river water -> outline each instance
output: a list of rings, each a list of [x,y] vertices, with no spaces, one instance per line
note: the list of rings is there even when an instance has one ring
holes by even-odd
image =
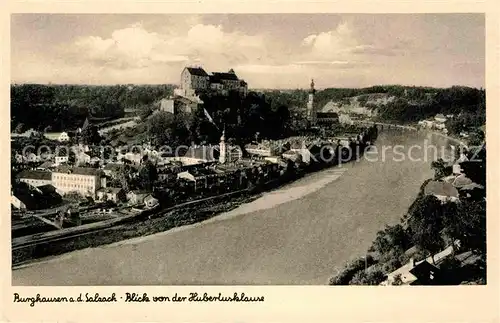
[[[379,230],[383,229],[386,224],[396,224],[415,198],[423,181],[433,175],[430,165],[432,154],[428,152],[429,160],[425,160],[424,149],[411,149],[412,162],[408,157],[403,159],[390,148],[383,153],[381,148],[405,145],[397,151],[407,151],[413,145],[424,146],[427,139],[429,145],[445,148],[448,144],[447,140],[431,134],[387,130],[380,133],[376,146],[379,155],[372,154],[356,162],[314,173],[275,191],[267,193],[261,198],[205,222],[146,237],[134,239],[105,246],[77,251],[25,266],[12,272],[12,285],[109,285],[244,284],[327,284],[329,278],[348,261],[364,255]]]

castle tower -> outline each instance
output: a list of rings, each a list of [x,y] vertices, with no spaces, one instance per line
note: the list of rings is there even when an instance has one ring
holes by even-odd
[[[315,124],[316,120],[316,114],[314,110],[314,98],[315,90],[314,85],[314,80],[312,79],[311,81],[309,95],[307,105],[307,117],[311,124]]]
[[[225,127],[220,138],[219,151],[219,163],[223,163],[222,164],[226,163],[227,151],[227,146],[225,142]]]

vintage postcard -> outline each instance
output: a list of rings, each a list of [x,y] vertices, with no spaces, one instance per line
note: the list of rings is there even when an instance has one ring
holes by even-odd
[[[120,12],[119,4],[94,3],[90,13],[83,2],[68,6],[11,3],[3,25],[8,46],[4,48],[5,111],[3,144],[5,180],[5,215],[1,224],[4,235],[5,287],[2,300],[8,310],[7,321],[65,320],[216,321],[388,321],[397,320],[438,321],[477,320],[492,322],[499,318],[493,305],[498,299],[498,244],[491,157],[496,155],[494,109],[498,102],[498,19],[486,2],[470,3],[461,7],[429,5],[417,12],[410,4],[394,8],[381,3],[371,9],[301,3],[273,5],[252,8],[251,4],[218,4],[216,10],[205,3],[180,8],[171,5],[149,10],[137,3]],[[423,304],[419,314],[408,314],[414,304]],[[283,6],[297,6],[297,11],[283,12]],[[382,298],[387,300],[386,307],[377,306]]]

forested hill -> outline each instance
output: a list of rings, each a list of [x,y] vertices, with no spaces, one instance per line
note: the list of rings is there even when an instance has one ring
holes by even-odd
[[[412,87],[394,85],[387,86],[375,86],[367,88],[357,89],[327,89],[317,92],[315,96],[315,104],[317,109],[320,109],[330,102],[337,102],[341,104],[351,104],[351,98],[355,97],[358,105],[377,111],[378,119],[385,121],[391,121],[401,123],[413,122],[434,116],[439,113],[446,114],[465,114],[477,116],[481,118],[484,125],[486,111],[485,98],[485,90],[460,86],[455,86],[448,88]],[[373,103],[372,98],[376,94],[379,98],[385,97],[385,102],[380,104]]]
[[[150,110],[157,101],[172,94],[174,85],[125,85],[103,86],[69,85],[46,85],[24,84],[11,86],[11,130],[21,131],[31,129],[53,131],[75,129],[83,124],[85,118],[90,117],[99,120],[117,119],[124,116],[126,112],[134,110]],[[315,107],[320,112],[326,104],[348,107],[354,105],[372,110],[379,120],[400,123],[408,123],[434,116],[439,113],[448,114],[461,114],[474,125],[484,125],[486,116],[485,101],[485,90],[458,86],[447,88],[415,87],[395,85],[386,85],[363,88],[329,88],[317,91],[315,95]],[[247,108],[260,115],[259,120],[270,119],[267,114],[272,114],[277,111],[287,111],[288,123],[294,124],[305,117],[308,89],[297,89],[284,91],[270,90],[254,91],[247,101],[253,103]],[[207,107],[210,111],[214,105],[213,100],[207,100]],[[224,100],[220,97],[217,102]]]
[[[25,130],[32,128],[39,130],[43,130],[50,126],[50,131],[74,129],[82,125],[85,119],[89,117],[99,120],[105,120],[123,117],[126,110],[141,109],[151,105],[158,100],[172,94],[174,85],[114,85],[110,86],[72,85],[54,85],[22,84],[20,85],[11,85],[11,129]]]

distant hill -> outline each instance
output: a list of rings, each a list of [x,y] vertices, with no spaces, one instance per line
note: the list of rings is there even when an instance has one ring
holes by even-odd
[[[11,128],[15,130],[18,126],[20,131],[29,129],[42,130],[49,126],[55,131],[69,130],[78,128],[86,118],[91,117],[93,122],[102,122],[124,117],[126,112],[130,116],[134,116],[134,111],[153,104],[162,98],[171,95],[175,86],[171,85],[60,85],[25,84],[16,85],[11,86]]]
[[[353,89],[327,89],[317,92],[315,98],[316,110],[324,112],[340,112],[362,114],[382,120],[399,122],[403,123],[412,122],[434,116],[439,113],[448,114],[467,114],[485,116],[485,90],[459,86],[444,89],[425,87],[387,86],[376,86],[371,88]]]

